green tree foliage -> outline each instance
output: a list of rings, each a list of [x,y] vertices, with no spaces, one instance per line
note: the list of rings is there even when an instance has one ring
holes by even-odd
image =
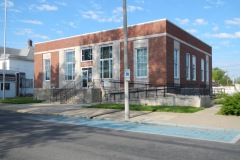
[[[230,85],[232,84],[232,80],[230,78],[227,74],[227,72],[219,68],[213,68],[212,73],[212,79],[216,82],[222,85]]]

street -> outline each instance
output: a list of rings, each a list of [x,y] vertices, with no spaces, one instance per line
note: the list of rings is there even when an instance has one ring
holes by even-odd
[[[40,116],[36,115],[26,114],[0,110],[0,159],[3,160],[80,160],[90,160],[94,159],[99,160],[118,160],[129,159],[133,160],[137,159],[162,160],[184,160],[188,159],[201,160],[205,160],[209,159],[214,160],[238,160],[240,156],[240,142],[233,144],[196,140],[184,138],[179,138],[141,133],[122,131],[83,126],[32,120],[25,118],[29,116]]]

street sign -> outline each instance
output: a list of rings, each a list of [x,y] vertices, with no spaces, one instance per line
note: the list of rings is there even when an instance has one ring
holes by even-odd
[[[130,81],[130,69],[125,69],[125,75],[124,73],[125,77],[124,75],[125,80]]]

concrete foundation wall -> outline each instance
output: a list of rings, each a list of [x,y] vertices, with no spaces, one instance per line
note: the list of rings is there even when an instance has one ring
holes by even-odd
[[[156,97],[148,95],[149,98],[134,98],[134,96],[131,96],[130,99],[130,104],[150,105],[156,106],[157,105],[176,106],[183,106],[202,107],[208,107],[212,106],[211,100],[210,96],[193,96],[185,95],[187,96],[179,95],[173,95],[169,94],[166,96],[160,96]],[[117,94],[119,95],[115,95],[115,97],[112,96],[108,98],[108,101],[111,102],[117,102],[124,103],[124,95],[122,94]],[[140,93],[139,96],[140,97],[144,97],[145,95],[144,93]]]

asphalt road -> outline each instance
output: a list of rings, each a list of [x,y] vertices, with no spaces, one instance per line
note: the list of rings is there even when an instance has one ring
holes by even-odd
[[[215,142],[204,141],[155,135],[122,131],[120,131],[75,125],[62,124],[58,123],[53,123],[41,121],[33,121],[25,118],[30,114],[23,114],[0,110],[0,159],[3,160],[123,160],[127,159],[132,160],[148,160],[185,160],[189,159],[194,160],[239,160],[240,154],[240,143],[230,144]]]

